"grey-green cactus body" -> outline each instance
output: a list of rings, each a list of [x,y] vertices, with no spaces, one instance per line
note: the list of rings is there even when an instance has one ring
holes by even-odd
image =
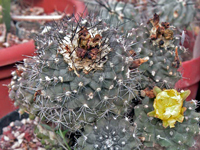
[[[132,28],[138,26],[138,22],[142,22],[143,18],[144,20],[145,14],[140,11],[133,3],[126,2],[113,0],[96,0],[96,4],[99,9],[99,14],[102,19],[111,26],[117,27],[120,31],[121,33],[125,33]]]
[[[193,0],[156,0],[155,4],[153,4],[157,7],[149,7],[147,8],[148,12],[152,12],[149,14],[152,15],[155,13],[161,14],[160,15],[161,21],[165,21],[169,22],[174,25],[174,26],[183,28],[188,26],[193,20],[196,14],[195,3]],[[152,9],[153,8],[155,9]]]
[[[129,80],[128,75],[128,70],[130,63],[127,58],[126,50],[126,46],[122,44],[124,42],[116,35],[116,31],[105,27],[105,24],[101,21],[85,19],[77,23],[72,19],[62,23],[62,25],[58,24],[46,27],[46,30],[43,31],[43,35],[39,36],[37,40],[39,48],[35,57],[25,60],[23,69],[21,70],[22,74],[27,74],[26,78],[20,74],[14,73],[13,81],[10,85],[10,97],[22,108],[33,114],[37,115],[48,121],[52,122],[58,125],[65,126],[72,129],[73,131],[81,128],[81,125],[85,123],[92,123],[99,117],[105,116],[108,113],[112,113],[120,115],[127,113],[131,107],[130,104],[134,95],[133,89],[135,86],[133,80]],[[88,43],[85,44],[86,37],[85,34],[90,37]],[[96,39],[98,42],[98,37],[101,38],[99,43],[94,43]],[[25,81],[25,86],[22,86],[22,81]],[[19,93],[18,97],[13,96],[17,93]],[[84,46],[88,47],[87,50]]]
[[[97,4],[96,8],[99,8],[100,14],[102,18],[106,20],[106,22],[112,26],[117,26],[121,24],[119,27],[124,33],[134,27],[137,27],[139,23],[147,21],[147,19],[151,17],[154,13],[160,14],[160,17],[161,21],[166,21],[171,23],[177,27],[182,29],[189,26],[196,16],[195,1],[191,0],[160,0],[150,1],[142,0],[134,1],[112,0],[96,0]]]
[[[161,37],[154,40],[151,39],[153,34],[152,33],[152,27],[151,25],[147,25],[141,24],[139,28],[134,28],[129,32],[127,36],[132,40],[132,48],[136,53],[137,55],[133,57],[135,60],[139,60],[142,64],[136,64],[136,65],[141,73],[141,75],[137,77],[141,81],[140,84],[142,89],[146,89],[144,88],[149,87],[151,88],[156,85],[160,87],[171,88],[173,88],[176,82],[181,78],[181,74],[178,71],[178,69],[181,65],[178,53],[182,52],[182,53],[186,51],[186,49],[182,46],[180,46],[180,38],[178,34],[171,37],[171,40],[166,40],[165,38]],[[170,29],[166,29],[166,31],[172,30],[170,32],[176,33],[177,31],[172,26]]]
[[[130,124],[130,122],[126,119],[120,118],[110,118],[112,117],[105,119],[103,118],[97,121],[96,125],[92,126],[87,126],[85,127],[85,131],[83,132],[81,137],[77,140],[77,149],[84,150],[125,150],[140,149],[140,147],[141,143],[136,134],[136,128]]]
[[[144,148],[147,148],[154,147],[155,144],[158,144],[163,147],[169,150],[185,149],[186,150],[196,144],[193,138],[195,135],[199,134],[199,115],[195,110],[197,102],[193,101],[185,101],[183,106],[187,108],[187,109],[184,113],[184,121],[181,123],[176,123],[175,127],[173,128],[168,128],[170,127],[164,128],[162,125],[162,121],[156,118],[150,117],[146,114],[153,110],[153,100],[146,97],[143,101],[143,104],[135,107],[135,113],[136,117],[135,124],[137,125],[138,129],[138,136],[141,137],[142,142],[143,140]]]

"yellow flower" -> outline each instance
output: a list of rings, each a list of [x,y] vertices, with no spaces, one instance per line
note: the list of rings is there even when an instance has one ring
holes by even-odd
[[[160,119],[163,121],[163,125],[165,128],[169,126],[171,128],[175,127],[176,120],[177,121],[181,123],[182,123],[184,119],[184,115],[183,114],[186,109],[186,107],[183,107],[183,101],[189,96],[190,92],[190,90],[185,91],[180,93],[178,92],[174,89],[163,90],[163,92],[160,88],[156,87],[155,86],[153,90],[156,97],[154,100],[154,105],[153,103],[154,110],[148,113],[149,116],[155,117]]]

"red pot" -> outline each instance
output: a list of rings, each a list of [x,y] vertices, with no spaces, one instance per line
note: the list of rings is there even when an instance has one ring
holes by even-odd
[[[27,56],[34,55],[35,48],[34,41],[32,40],[28,42],[0,50],[0,118],[12,111],[16,109],[10,100],[8,96],[8,88],[4,85],[9,83],[11,79],[11,72],[16,69],[15,68],[15,63],[20,61]],[[33,5],[43,7],[45,11],[45,13],[49,13],[54,11],[56,10],[61,11],[61,12],[65,10],[65,12],[71,14],[73,13],[77,17],[83,13],[86,14],[85,8],[86,8],[83,2],[76,0],[33,0]]]
[[[11,79],[11,72],[15,70],[15,63],[20,61],[27,56],[33,55],[35,50],[35,47],[34,42],[32,39],[31,41],[21,44],[13,46],[8,48],[0,49],[0,96],[0,118],[7,114],[8,113],[16,109],[10,100],[8,96],[8,89],[5,85],[9,84],[9,83]]]
[[[178,70],[182,73],[182,77],[184,77],[176,83],[175,88],[178,89],[182,89],[187,90],[188,88],[191,92],[190,96],[186,99],[188,100],[195,99],[197,95],[198,87],[200,80],[200,32],[199,34],[195,40],[195,36],[191,33],[193,32],[187,32],[187,36],[188,35],[190,39],[190,44],[187,40],[184,46],[188,48],[189,48],[190,51],[193,51],[193,59],[188,61],[183,62],[182,65],[182,67]],[[194,40],[195,41],[195,45],[194,42]]]
[[[60,1],[56,0],[33,0],[33,4],[34,6],[43,7],[45,12],[46,14],[47,12],[47,14],[55,11],[56,10],[63,12],[64,11],[69,14],[75,14],[76,18],[77,17],[81,14],[83,13],[86,14],[85,7],[86,9],[86,7],[83,2],[82,2],[78,0],[58,0]]]
[[[198,57],[198,58],[183,62],[181,69],[183,74],[182,75],[183,78],[177,82],[175,86],[176,86],[177,89],[182,89],[187,90],[185,89],[190,89],[191,93],[189,97],[188,96],[187,100],[195,99],[197,94],[199,81],[200,81],[200,57]]]
[[[18,61],[20,61],[28,55],[29,57],[29,55],[33,55],[35,50],[35,47],[34,42],[32,39],[31,41],[21,44],[6,48],[0,50],[0,67],[6,66],[14,63]],[[1,73],[2,75],[2,71],[1,69]]]

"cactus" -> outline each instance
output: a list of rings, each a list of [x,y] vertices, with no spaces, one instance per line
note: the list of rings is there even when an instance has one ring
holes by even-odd
[[[196,15],[195,2],[192,0],[156,0],[152,1],[140,0],[133,0],[135,1],[129,0],[96,0],[96,4],[97,6],[92,8],[99,8],[100,14],[101,17],[106,20],[106,22],[112,25],[112,26],[116,26],[120,25],[124,27],[120,28],[124,31],[126,31],[134,27],[138,27],[138,23],[144,22],[147,18],[151,17],[154,13],[160,14],[161,20],[162,22],[165,21],[169,22],[173,24],[177,27],[183,28],[186,27],[192,22]],[[94,1],[92,4],[94,5]]]
[[[131,69],[136,69],[139,65],[139,71],[141,72],[141,76],[139,77],[141,81],[141,89],[149,88],[151,89],[155,86],[166,88],[173,88],[176,82],[181,78],[181,74],[178,72],[178,68],[181,66],[181,62],[179,58],[178,52],[185,52],[186,50],[184,47],[179,45],[180,41],[180,37],[176,34],[177,30],[175,29],[166,22],[159,23],[159,16],[155,13],[153,18],[149,20],[149,24],[147,25],[141,24],[139,28],[134,28],[127,34],[132,42],[132,48],[136,54],[133,55],[134,61],[130,68]]]
[[[140,79],[141,83],[141,89],[144,89],[148,87],[152,88],[152,87],[156,85],[162,87],[173,88],[176,82],[181,78],[181,74],[177,71],[181,64],[179,56],[180,53],[185,53],[186,49],[182,46],[179,45],[181,39],[179,35],[180,35],[178,29],[171,25],[167,22],[159,22],[164,19],[155,13],[153,18],[147,22],[151,25],[145,25],[142,23],[139,27],[138,24],[142,22],[141,18],[145,18],[137,14],[131,18],[131,14],[128,13],[130,16],[125,17],[121,20],[119,20],[119,14],[125,15],[121,12],[115,12],[106,14],[106,10],[113,11],[114,7],[117,10],[130,10],[125,8],[129,6],[133,6],[131,9],[135,10],[134,7],[133,5],[138,5],[140,4],[135,4],[122,2],[98,1],[101,6],[105,7],[104,12],[102,9],[102,16],[108,18],[107,21],[113,26],[117,26],[117,24],[123,24],[124,32],[132,28],[132,31],[128,31],[128,35],[132,43],[132,49],[137,53],[136,59],[132,65],[130,69],[134,69],[140,66],[139,70],[141,73]],[[113,8],[109,5],[110,3],[115,3],[115,5],[113,4]],[[139,17],[141,19],[133,18],[135,17]],[[119,6],[123,4],[124,7]],[[148,4],[146,7],[149,8]],[[135,23],[132,21],[134,19]]]
[[[84,123],[93,123],[97,118],[102,117],[109,113],[113,113],[118,115],[122,115],[129,112],[131,108],[130,104],[134,96],[135,83],[133,79],[128,79],[129,73],[128,69],[130,65],[129,55],[126,53],[129,49],[119,37],[116,33],[115,29],[111,29],[104,26],[107,24],[90,16],[85,19],[80,18],[81,20],[76,23],[76,18],[66,18],[60,22],[54,23],[43,30],[43,34],[39,36],[36,40],[38,43],[38,48],[37,55],[32,58],[25,59],[24,66],[20,65],[16,71],[12,73],[13,75],[13,80],[9,86],[10,90],[10,98],[15,100],[15,104],[20,106],[22,110],[24,109],[29,112],[32,116],[39,116],[48,122],[52,122],[59,126],[63,126],[72,130],[70,131],[75,131],[81,128]]]
[[[142,18],[144,17],[142,13],[140,14],[138,9],[131,3],[123,2],[124,1],[102,0],[96,0],[98,6],[99,4],[100,8],[100,14],[101,18],[105,20],[106,22],[112,26],[118,27],[121,31],[123,34],[123,32],[127,32],[127,30],[129,30],[134,27],[140,22],[142,22]]]
[[[151,6],[147,7],[147,12],[152,12],[148,14],[151,15],[152,15],[155,13],[160,14],[160,17],[162,22],[165,21],[169,22],[174,25],[174,26],[183,28],[188,26],[193,20],[196,15],[195,2],[194,0],[155,0],[152,4]]]
[[[105,8],[110,8],[105,11],[101,11],[100,15],[103,19],[91,14],[84,19],[80,16],[79,20],[73,17],[65,18],[58,22],[50,23],[35,39],[37,47],[36,56],[30,57],[24,60],[23,64],[17,65],[17,70],[12,72],[13,78],[9,86],[9,96],[13,100],[15,105],[20,107],[20,113],[28,112],[30,119],[34,119],[37,115],[43,123],[50,124],[52,128],[44,129],[47,125],[41,126],[39,124],[35,132],[46,146],[47,150],[52,147],[56,148],[61,145],[60,149],[70,149],[69,145],[78,150],[109,149],[121,149],[125,150],[134,149],[187,149],[195,145],[195,143],[192,138],[199,133],[199,115],[194,110],[196,106],[196,101],[184,102],[189,92],[181,92],[171,89],[177,81],[181,78],[181,74],[177,71],[181,64],[178,53],[185,50],[180,44],[180,35],[177,35],[177,29],[165,22],[160,22],[159,15],[155,14],[153,18],[148,21],[149,25],[139,24],[139,18],[133,21],[129,12],[132,9],[138,13],[142,11],[132,3],[103,1],[96,1]],[[66,141],[66,137],[63,131],[76,136],[78,139],[75,145],[72,137]],[[141,104],[133,108],[139,98],[137,90],[141,90],[141,96],[145,97]],[[156,85],[168,89],[163,91],[158,88],[151,89]],[[130,31],[126,32],[131,27],[138,26]],[[60,137],[56,135],[55,130],[59,131]],[[124,29],[119,26],[121,24],[125,24]],[[144,96],[152,98],[156,96],[155,101]],[[118,32],[117,27],[123,29]],[[76,133],[81,133],[81,136],[77,136]],[[131,120],[127,119],[131,116]]]
[[[198,113],[195,112],[196,105],[197,107],[197,102],[193,100],[191,101],[184,101],[184,102],[183,106],[187,108],[184,113],[184,120],[181,122],[177,122],[173,128],[173,126],[170,128],[162,125],[162,120],[157,118],[151,117],[151,113],[150,113],[153,109],[153,101],[155,105],[155,100],[145,97],[145,98],[142,105],[139,105],[135,107],[135,118],[136,116],[135,124],[137,125],[138,129],[138,135],[143,142],[144,148],[148,149],[149,148],[154,147],[155,144],[159,145],[167,149],[172,150],[183,149],[187,150],[190,147],[194,146],[195,142],[193,138],[195,137],[195,135],[199,134],[199,124],[198,126],[200,114]],[[182,96],[185,100],[188,95],[183,93],[188,93],[186,92],[182,92],[180,93]],[[160,92],[157,93],[163,92],[161,89],[157,88],[155,89]],[[173,94],[168,94],[169,98],[173,98]],[[161,100],[163,97],[163,101],[166,98],[162,96]],[[159,94],[158,94],[156,98],[158,98]]]
[[[111,117],[107,119],[103,118],[97,121],[96,125],[92,126],[86,126],[82,136],[77,140],[77,148],[75,149],[86,150],[92,150],[101,149],[114,150],[112,149],[118,150],[122,149],[125,150],[140,149],[141,142],[140,141],[136,135],[136,127],[132,126],[127,118],[124,119],[120,117],[116,118],[115,117],[111,118]]]

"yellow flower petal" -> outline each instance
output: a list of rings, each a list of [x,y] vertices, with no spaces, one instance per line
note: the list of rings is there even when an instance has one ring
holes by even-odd
[[[191,91],[189,90],[187,90],[185,91],[180,94],[183,100],[184,100],[190,95]]]
[[[155,117],[155,111],[152,111],[147,114],[147,115],[151,117]]]
[[[166,128],[169,126],[168,122],[164,120],[163,121],[163,127]]]
[[[181,111],[182,116],[187,109],[186,107],[183,107]]]
[[[176,121],[181,122],[183,122],[184,118],[183,114],[186,109],[187,108],[183,107],[183,102],[189,95],[187,94],[191,92],[190,91],[186,91],[181,93],[178,92],[174,89],[170,89],[162,91],[157,87],[154,88],[154,93],[156,94],[156,98],[154,100],[154,105],[153,103],[154,111],[148,113],[149,116],[152,116],[161,119],[163,122],[163,126],[166,127],[170,126],[170,128],[175,127],[175,125]]]
[[[175,118],[178,122],[182,123],[184,119],[184,116],[180,114]]]
[[[170,127],[171,128],[175,127],[176,120],[174,119],[170,119],[169,118],[168,123]]]

